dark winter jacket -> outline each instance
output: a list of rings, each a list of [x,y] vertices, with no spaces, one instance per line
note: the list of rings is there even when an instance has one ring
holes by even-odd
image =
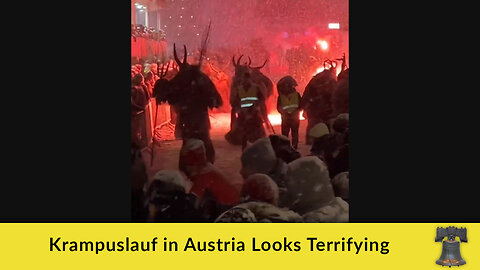
[[[131,89],[131,107],[132,115],[135,115],[139,113],[144,111],[146,106],[148,105],[148,97],[145,92],[142,86],[132,86]]]

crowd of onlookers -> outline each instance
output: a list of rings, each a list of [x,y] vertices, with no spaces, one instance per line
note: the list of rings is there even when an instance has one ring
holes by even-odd
[[[272,135],[258,140],[245,149],[240,160],[243,183],[233,182],[230,176],[226,175],[213,164],[207,160],[205,146],[201,140],[191,139],[186,141],[180,151],[180,159],[183,166],[178,170],[162,170],[157,172],[151,181],[147,181],[146,167],[139,151],[134,147],[132,153],[132,201],[133,219],[137,222],[348,222],[349,204],[348,143],[345,142],[347,134],[342,124],[336,123],[331,133],[324,134],[315,143],[309,156],[292,155],[288,138],[281,135]],[[337,122],[344,122],[347,116],[341,116]]]
[[[162,30],[156,29],[152,27],[148,27],[141,25],[133,25],[132,23],[131,28],[131,33],[132,37],[139,37],[151,39],[158,40],[158,41],[165,40],[166,36],[166,33]]]

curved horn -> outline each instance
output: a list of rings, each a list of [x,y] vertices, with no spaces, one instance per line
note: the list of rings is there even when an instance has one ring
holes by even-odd
[[[333,63],[332,60],[329,59],[328,64],[330,65],[330,69],[334,68],[333,67]]]
[[[332,61],[330,62],[332,63],[330,63],[333,69],[336,69],[337,65],[338,65],[336,61],[334,60]],[[335,63],[335,65],[332,64]]]
[[[249,68],[252,62],[251,58],[250,57],[249,55],[248,59],[249,59],[248,66]]]
[[[176,51],[176,45],[175,42],[173,47],[174,49],[174,57],[175,61],[179,67],[181,64],[182,64],[179,59]]]
[[[236,65],[237,63],[237,67],[240,63],[240,61],[243,56],[242,54],[237,61]]]
[[[323,64],[324,66],[325,71],[327,68],[326,69],[326,64],[330,63],[330,61],[331,60],[328,59],[324,60]]]
[[[232,57],[232,63],[236,68],[235,56],[234,54]]]
[[[165,77],[169,70],[170,62],[168,62],[165,71],[164,69],[164,65],[166,64],[162,64],[162,72],[160,78],[163,79]]]
[[[267,58],[264,63],[260,66],[256,67],[250,67],[253,69],[260,69],[264,67],[268,61],[270,59]]]
[[[184,59],[183,63],[184,65],[188,63],[187,60],[187,49],[185,44],[184,46]]]

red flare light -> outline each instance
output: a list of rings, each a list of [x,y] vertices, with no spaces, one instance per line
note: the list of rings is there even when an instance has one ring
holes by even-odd
[[[268,116],[269,120],[273,126],[276,126],[281,125],[281,115],[278,113],[269,113]],[[305,118],[303,116],[303,111],[301,111],[300,114],[300,120],[305,120]]]
[[[323,65],[319,67],[318,67],[315,72],[315,73],[312,74],[312,77],[321,72],[324,71],[324,67]],[[336,68],[336,75],[338,76],[339,74],[342,70],[341,65],[338,65]],[[329,68],[329,66],[326,67]]]
[[[215,133],[224,133],[228,132],[229,129],[230,131],[230,124],[231,118],[230,113],[214,113],[210,115],[210,121],[212,128],[212,132]],[[280,126],[281,124],[281,115],[277,112],[273,112],[269,114],[268,115],[269,120],[273,126]],[[300,114],[300,120],[306,120],[303,116],[303,111],[301,111]]]
[[[317,40],[317,44],[319,45],[322,50],[327,50],[329,46],[327,42],[328,41],[322,40]]]

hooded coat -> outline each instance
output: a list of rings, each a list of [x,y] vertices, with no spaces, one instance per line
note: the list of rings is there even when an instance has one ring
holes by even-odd
[[[149,209],[149,213],[147,221],[154,222],[199,222],[203,221],[195,206],[196,197],[186,193],[186,183],[181,174],[177,171],[162,170],[156,173],[153,179],[146,188],[145,195],[145,203]]]
[[[305,222],[348,222],[348,203],[335,195],[330,179],[327,167],[319,158],[312,156],[299,158],[288,164],[287,181],[287,191],[291,200],[290,209],[300,214]]]
[[[332,179],[332,183],[335,193],[336,197],[341,197],[344,201],[348,202],[349,200],[349,172],[343,172],[338,174]]]
[[[242,166],[241,173],[244,179],[245,179],[254,174],[266,174],[275,182],[279,190],[279,206],[283,207],[287,205],[288,197],[286,190],[286,186],[287,164],[282,159],[277,156],[270,140],[270,138],[263,138],[246,147],[241,157]]]
[[[330,133],[329,129],[327,125],[323,123],[319,123],[315,125],[308,131],[308,132],[307,136],[314,140]]]
[[[140,113],[144,111],[146,106],[148,105],[148,97],[145,92],[142,86],[140,85],[135,85],[137,86],[132,85],[131,90],[131,104],[132,116]]]
[[[242,168],[241,169],[241,173],[244,179],[247,179],[250,175],[257,174],[265,174],[272,178],[279,188],[280,195],[279,198],[280,202],[279,205],[283,206],[286,188],[286,182],[287,164],[280,158],[278,158],[272,146],[271,139],[267,137],[258,140],[246,147],[241,157]]]
[[[260,201],[268,203],[274,205],[278,205],[279,199],[279,190],[277,185],[268,175],[262,174],[253,174],[246,179],[244,184],[242,188],[242,195],[244,199],[251,201]]]
[[[223,220],[220,222],[301,222],[301,216],[290,210],[278,207],[279,193],[279,189],[273,180],[268,176],[264,174],[253,174],[247,178],[242,190],[242,199],[244,202],[228,210],[219,216],[216,220]],[[252,215],[255,218],[247,218]]]

